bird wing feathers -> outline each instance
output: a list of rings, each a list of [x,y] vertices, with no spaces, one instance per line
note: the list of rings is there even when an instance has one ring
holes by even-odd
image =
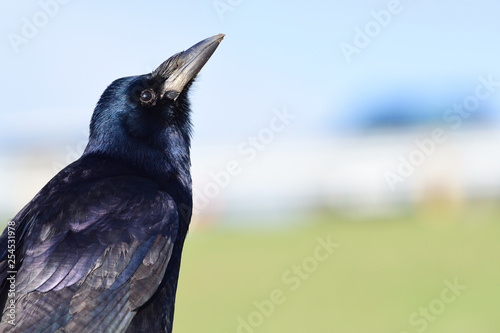
[[[177,235],[178,219],[177,207],[171,197],[151,182],[139,177],[124,176],[98,180],[78,186],[62,186],[50,189],[49,193],[41,193],[15,217],[17,238],[16,315],[16,326],[7,323],[6,308],[0,326],[0,331],[23,332],[53,332],[57,330],[71,332],[101,332],[104,326],[109,333],[123,331],[131,321],[137,309],[147,302],[156,291],[164,276]],[[0,278],[2,283],[2,294],[5,299],[8,286],[5,279],[7,275],[6,230],[0,239],[1,248],[4,252],[0,258]]]

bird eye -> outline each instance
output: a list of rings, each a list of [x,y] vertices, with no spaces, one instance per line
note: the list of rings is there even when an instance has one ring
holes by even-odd
[[[139,98],[142,103],[149,104],[153,102],[155,98],[155,94],[153,90],[149,89],[145,89],[140,93]]]

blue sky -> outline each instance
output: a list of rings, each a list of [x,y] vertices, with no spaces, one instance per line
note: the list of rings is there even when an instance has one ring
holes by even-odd
[[[439,112],[441,107],[473,92],[478,76],[493,74],[500,79],[500,45],[498,41],[500,3],[493,1],[430,1],[400,0],[400,13],[392,15],[389,23],[348,63],[339,46],[343,43],[353,44],[357,27],[363,29],[374,19],[371,11],[387,10],[391,1],[356,0],[348,2],[310,1],[215,1],[167,2],[153,1],[133,2],[127,1],[87,2],[66,0],[32,37],[15,52],[9,39],[14,34],[21,35],[25,18],[33,24],[35,17],[43,19],[44,4],[60,2],[53,0],[20,2],[4,1],[0,17],[0,60],[2,108],[0,131],[2,146],[11,146],[20,141],[27,143],[79,140],[84,137],[93,108],[103,90],[116,78],[148,72],[174,53],[185,49],[204,38],[219,33],[225,33],[226,37],[214,56],[203,70],[192,93],[196,142],[240,140],[268,123],[273,109],[285,107],[299,117],[287,135],[308,135],[332,129],[329,124],[346,121],[361,122],[378,108],[356,114],[359,104],[370,105],[372,99],[404,93]],[[215,8],[214,3],[224,3],[232,9],[220,14]],[[498,96],[488,103],[499,106]]]

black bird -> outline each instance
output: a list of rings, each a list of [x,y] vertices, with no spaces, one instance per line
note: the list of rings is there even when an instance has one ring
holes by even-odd
[[[217,48],[225,35],[219,34],[202,41],[183,52],[173,55],[150,74],[117,79],[105,90],[95,109],[91,120],[89,142],[82,156],[59,173],[9,222],[0,239],[0,332],[171,332],[175,297],[182,250],[191,216],[192,202],[190,167],[190,106],[188,100],[188,91],[195,77]]]

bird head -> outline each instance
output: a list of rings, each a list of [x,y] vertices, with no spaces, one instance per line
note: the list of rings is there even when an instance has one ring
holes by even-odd
[[[83,154],[101,154],[146,168],[160,168],[164,172],[173,171],[189,163],[189,151],[191,130],[188,91],[195,77],[215,51],[225,35],[220,34],[201,41],[185,51],[173,55],[152,72],[147,74],[117,79],[105,90],[96,106],[91,120],[89,142]],[[150,165],[153,161],[155,165]]]

